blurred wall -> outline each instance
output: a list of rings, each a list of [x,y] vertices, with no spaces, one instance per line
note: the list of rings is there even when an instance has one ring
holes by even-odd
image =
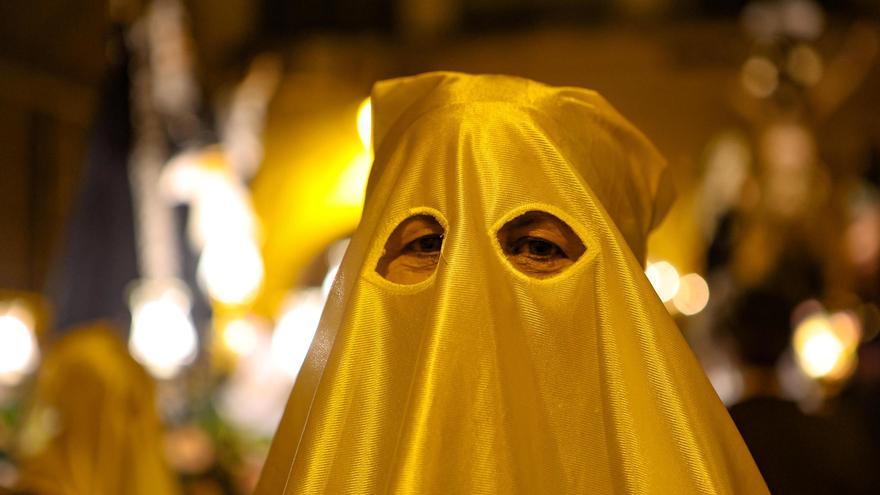
[[[0,2],[0,148],[0,288],[36,291],[42,289],[53,253],[57,247],[78,182],[84,155],[84,146],[97,87],[104,64],[104,34],[107,28],[105,2],[98,0],[74,1]]]

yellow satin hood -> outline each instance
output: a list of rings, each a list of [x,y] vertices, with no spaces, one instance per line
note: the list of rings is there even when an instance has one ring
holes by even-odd
[[[342,263],[311,350],[297,380],[256,493],[556,493],[759,494],[768,492],[743,442],[688,347],[644,275],[641,264],[646,236],[667,208],[670,198],[663,160],[649,142],[595,92],[574,88],[553,88],[517,77],[433,73],[376,84],[373,94],[375,158],[363,218]],[[549,213],[566,222],[585,244],[587,251],[561,274],[536,280],[516,270],[503,255],[495,233],[505,222],[533,209]],[[411,286],[392,283],[375,272],[387,238],[400,222],[416,213],[434,215],[445,229],[441,261],[431,278]]]

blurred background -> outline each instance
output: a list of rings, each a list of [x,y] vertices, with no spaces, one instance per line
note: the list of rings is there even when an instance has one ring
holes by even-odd
[[[373,81],[432,70],[514,74],[553,84],[595,88],[650,137],[669,160],[679,193],[677,204],[650,242],[646,274],[676,320],[735,420],[774,493],[877,493],[880,410],[880,2],[789,0],[298,0],[71,0],[0,3],[0,369],[0,486],[38,493],[122,493],[111,475],[139,465],[146,493],[250,493],[351,232],[357,227],[370,161],[369,91]]]

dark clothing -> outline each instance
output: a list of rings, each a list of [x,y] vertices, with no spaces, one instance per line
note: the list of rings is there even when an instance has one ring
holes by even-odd
[[[754,397],[730,407],[730,413],[752,454],[771,492],[775,495],[808,495],[812,494],[863,495],[880,493],[876,481],[876,460],[873,456],[867,439],[857,422],[835,417],[818,417],[805,415],[793,402],[771,397]]]

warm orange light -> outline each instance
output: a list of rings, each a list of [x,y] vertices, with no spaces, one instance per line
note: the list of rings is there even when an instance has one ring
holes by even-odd
[[[830,315],[820,312],[807,317],[797,325],[793,338],[793,343],[798,364],[805,374],[815,379],[838,380],[845,378],[853,370],[856,360],[856,350],[861,333],[858,321],[851,313],[841,312]]]
[[[680,312],[685,315],[693,315],[698,313],[704,309],[708,303],[709,299],[709,290],[708,285],[704,279],[699,275],[695,273],[691,273],[681,277],[678,290],[672,299],[674,307]]]
[[[649,263],[645,271],[645,274],[660,298],[664,303],[669,301],[675,296],[679,289],[680,285],[680,280],[678,272],[673,265],[665,261],[657,261],[659,262]]]

